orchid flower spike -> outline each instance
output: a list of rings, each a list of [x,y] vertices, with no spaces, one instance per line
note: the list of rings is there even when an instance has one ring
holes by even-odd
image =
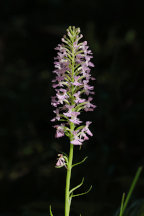
[[[82,161],[72,165],[73,159],[73,149],[75,145],[81,147],[84,141],[88,140],[89,136],[93,136],[93,135],[89,128],[91,121],[86,121],[84,124],[79,117],[82,111],[88,112],[89,111],[93,111],[96,106],[93,104],[92,99],[93,101],[92,95],[94,95],[94,86],[91,85],[91,81],[95,80],[95,78],[91,76],[91,69],[94,65],[91,61],[92,57],[93,59],[92,53],[88,46],[86,41],[80,42],[83,36],[80,32],[80,28],[70,27],[67,30],[67,34],[61,39],[62,43],[58,45],[55,49],[57,50],[57,57],[55,57],[54,64],[55,68],[53,72],[56,76],[52,81],[52,86],[55,91],[55,96],[52,97],[51,104],[54,108],[55,117],[50,121],[54,122],[58,121],[55,126],[52,126],[56,129],[56,133],[55,137],[58,138],[62,137],[65,135],[69,137],[70,141],[70,147],[69,156],[61,154],[58,155],[58,159],[56,165],[57,168],[65,167],[67,171],[66,179],[65,196],[65,216],[70,216],[70,209],[71,201],[73,197],[83,195],[88,193],[91,189],[91,186],[87,192],[77,194],[72,194],[75,190],[82,186],[84,180],[78,185],[71,190],[70,187],[71,171],[73,167],[82,163],[86,160],[86,156]],[[52,212],[50,206],[50,215],[53,216]]]
[[[57,50],[57,56],[54,61],[55,69],[53,72],[56,76],[54,80],[52,80],[53,84],[53,88],[55,89],[56,95],[52,97],[51,105],[55,107],[54,113],[57,115],[50,121],[54,122],[57,121],[62,123],[55,125],[56,131],[56,139],[65,135],[71,138],[71,143],[74,145],[81,145],[85,140],[89,139],[87,135],[92,136],[90,129],[88,128],[91,122],[87,121],[85,126],[83,124],[79,130],[77,126],[81,124],[82,122],[79,117],[82,111],[93,111],[96,106],[92,102],[93,98],[89,95],[94,95],[94,87],[89,82],[96,79],[91,76],[91,67],[95,67],[91,60],[93,58],[92,53],[88,46],[86,41],[80,42],[80,41],[83,36],[80,32],[80,28],[70,27],[67,30],[67,34],[62,39],[62,43],[58,45],[55,49]],[[71,130],[71,125],[73,122],[73,130]]]

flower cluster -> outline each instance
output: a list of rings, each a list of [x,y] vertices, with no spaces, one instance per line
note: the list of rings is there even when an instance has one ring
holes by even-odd
[[[53,72],[56,74],[56,77],[53,81],[52,79],[53,85],[52,85],[56,92],[56,96],[53,96],[51,103],[55,108],[54,113],[57,115],[50,121],[58,121],[63,123],[54,126],[56,129],[56,136],[57,138],[61,137],[65,135],[70,137],[71,143],[75,145],[81,145],[84,140],[88,140],[88,135],[93,136],[89,129],[90,121],[87,121],[85,125],[78,126],[83,122],[79,119],[80,111],[84,110],[85,111],[93,111],[96,106],[92,102],[93,98],[89,95],[94,95],[94,87],[89,84],[90,80],[95,80],[90,73],[90,68],[95,66],[91,61],[92,57],[92,53],[88,46],[86,41],[80,43],[80,39],[83,37],[80,33],[80,28],[70,27],[67,30],[67,37],[65,34],[62,40],[62,44],[60,44],[55,48],[57,51],[57,56],[54,61],[55,69]]]

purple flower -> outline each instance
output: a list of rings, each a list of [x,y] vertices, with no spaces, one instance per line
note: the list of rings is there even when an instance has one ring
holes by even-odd
[[[92,111],[95,110],[93,109],[97,107],[93,104],[89,102],[93,100],[93,98],[91,97],[89,97],[86,104],[84,105],[84,109],[86,112],[88,111]]]
[[[66,108],[69,110],[65,113],[62,114],[66,115],[64,116],[71,117],[73,111],[74,105],[69,106],[71,105],[65,105],[65,109]]]
[[[55,125],[54,128],[56,128],[56,133],[55,137],[58,138],[64,136],[64,124],[60,124],[62,125]]]
[[[56,117],[51,120],[52,122],[58,120],[59,122],[60,118],[59,109],[57,107],[55,111],[52,112],[56,113]]]
[[[93,135],[89,129],[89,127],[88,129],[89,125],[93,122],[88,121],[87,120],[86,125],[81,131],[81,136],[83,136],[82,133],[86,133],[91,136],[93,136]]]
[[[57,94],[56,95],[60,104],[63,104],[64,100],[66,100],[68,96],[67,93],[68,92],[64,89],[59,89]]]
[[[56,128],[56,137],[58,138],[66,135],[73,138],[71,143],[75,145],[82,145],[83,141],[88,140],[88,136],[93,136],[89,129],[90,121],[86,121],[86,125],[80,126],[81,130],[76,126],[82,123],[79,117],[81,110],[88,111],[93,111],[96,106],[91,103],[92,97],[88,97],[86,96],[94,94],[94,86],[91,85],[90,82],[96,79],[91,76],[91,67],[95,67],[91,60],[93,58],[92,53],[87,44],[88,41],[80,42],[83,36],[80,32],[80,28],[70,27],[67,30],[67,34],[62,39],[62,44],[57,44],[59,45],[55,48],[57,51],[57,57],[54,58],[54,66],[55,68],[53,72],[57,76],[52,81],[53,85],[52,86],[56,92],[56,96],[53,96],[51,102],[52,106],[56,107],[54,112],[56,116],[51,120],[52,122],[56,121],[61,121],[64,123],[59,125],[55,125],[54,128]]]
[[[56,99],[56,96],[52,96],[51,98],[52,100],[51,101],[51,105],[55,107],[56,107],[60,104],[59,103]]]
[[[84,88],[86,95],[92,94],[94,93],[90,91],[93,90],[94,88],[95,87],[88,85],[89,81],[90,80],[85,80],[83,81],[84,85]]]
[[[65,158],[64,160],[63,154],[58,154],[58,160],[57,158],[56,168],[60,168],[64,166],[66,167]]]
[[[78,125],[79,124],[83,122],[81,121],[76,117],[81,113],[79,112],[72,112],[71,119],[69,119],[70,122],[74,122],[73,123]]]
[[[74,136],[72,141],[71,142],[72,144],[77,145],[82,145],[82,143],[84,140],[79,137],[77,131],[73,131],[73,136]]]
[[[78,81],[80,77],[81,76],[75,76],[74,78],[74,82],[72,84],[76,86],[79,86],[83,84],[79,82]]]
[[[80,98],[80,96],[81,92],[79,90],[78,92],[74,94],[75,98],[75,103],[78,104],[76,103],[81,103],[85,102],[85,99]]]

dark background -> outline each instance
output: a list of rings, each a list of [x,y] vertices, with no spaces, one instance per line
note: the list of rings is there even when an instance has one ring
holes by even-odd
[[[144,19],[143,7],[138,1],[90,0],[86,1],[82,0],[65,1],[61,0],[22,0],[18,1],[12,0],[2,0],[0,6],[0,122],[0,216],[14,215],[31,216],[43,216],[48,215],[50,203],[52,204],[53,214],[59,216],[63,215],[64,201],[65,169],[55,169],[57,154],[61,151],[69,152],[69,144],[67,138],[55,139],[55,130],[50,121],[54,116],[50,101],[50,97],[55,94],[50,84],[53,77],[53,59],[56,54],[54,50],[70,24],[80,28],[94,55],[93,63],[96,65],[92,72],[97,81],[94,81],[95,91],[94,101],[97,106],[94,112],[83,114],[84,120],[94,121],[90,128],[94,135],[89,141],[84,143],[82,150],[75,148],[74,161],[80,161],[87,155],[89,159],[82,165],[72,170],[72,186],[77,185],[85,176],[85,183],[82,190],[86,190],[92,183],[93,189],[88,195],[73,199],[71,211],[71,215],[76,216],[82,212],[82,216],[105,216],[114,215],[120,205],[122,193],[127,192],[138,167],[144,163],[144,141],[143,137],[144,107],[143,97],[144,93],[143,77],[144,61],[144,47],[143,43],[144,33],[143,23]],[[142,203],[144,196],[144,173],[141,177],[132,196],[131,203]]]

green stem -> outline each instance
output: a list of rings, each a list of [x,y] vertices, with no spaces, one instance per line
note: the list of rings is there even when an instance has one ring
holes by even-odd
[[[65,196],[65,216],[69,216],[70,210],[71,201],[70,198],[70,184],[71,174],[73,158],[73,147],[74,147],[72,143],[71,142],[73,138],[73,132],[75,127],[74,123],[70,122],[70,129],[71,133],[70,140],[70,148],[68,161],[67,172],[66,179]],[[74,76],[75,60],[75,55],[73,46],[72,45],[71,53],[72,54],[71,61],[71,81],[74,82]],[[73,98],[74,87],[75,86],[71,85],[71,95],[70,102],[71,100],[71,105],[74,105],[74,96]],[[73,44],[74,40],[74,37],[72,40],[72,44]],[[73,110],[74,112],[74,107]]]
[[[67,171],[66,181],[65,196],[65,216],[69,216],[70,208],[70,199],[69,195],[70,187],[71,171],[72,167],[73,155],[73,144],[70,143],[70,149],[68,162]],[[74,129],[74,125],[72,122],[70,126],[71,128],[72,131]],[[72,139],[72,136],[71,137]]]

